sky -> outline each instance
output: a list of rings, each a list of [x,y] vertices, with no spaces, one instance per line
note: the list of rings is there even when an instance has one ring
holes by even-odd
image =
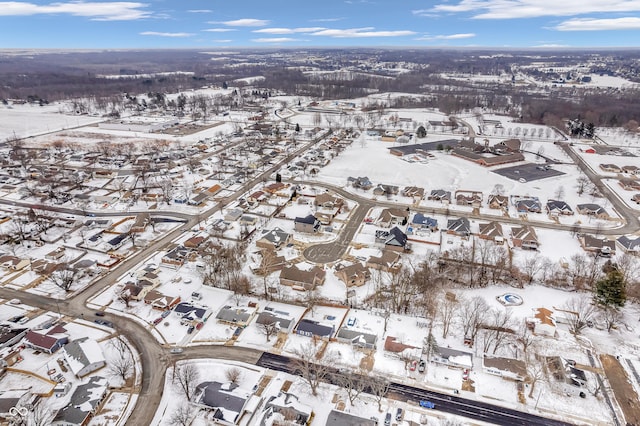
[[[52,48],[71,49],[114,48],[152,48],[325,47],[452,47],[541,48],[640,47],[640,0],[364,0],[177,0],[103,1],[33,0],[29,1],[0,1],[0,48]]]

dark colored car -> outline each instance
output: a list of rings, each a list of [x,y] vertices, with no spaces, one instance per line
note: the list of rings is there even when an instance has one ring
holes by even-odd
[[[421,374],[422,373],[425,371],[426,366],[426,362],[423,360],[421,360],[419,361],[418,370]]]
[[[99,311],[94,313],[96,314],[94,315],[102,317],[106,315],[104,314],[106,313]]]
[[[109,321],[100,319],[98,319],[94,320],[95,323],[101,325],[113,328],[113,323]]]
[[[154,325],[158,325],[162,320],[163,318],[161,317],[157,317],[159,318],[156,318],[153,322]]]
[[[195,328],[193,325],[191,326],[189,326],[188,330],[187,328],[187,333],[189,334],[193,333],[193,332]]]

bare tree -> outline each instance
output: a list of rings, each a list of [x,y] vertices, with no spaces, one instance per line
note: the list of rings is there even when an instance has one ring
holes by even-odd
[[[386,378],[382,377],[373,377],[368,381],[370,392],[375,398],[378,405],[378,411],[381,412],[382,410],[382,403],[388,393],[390,386],[390,382]]]
[[[277,323],[273,322],[266,322],[264,323],[257,323],[257,327],[260,333],[266,336],[267,343],[268,342],[270,342],[270,338],[278,333],[279,329]]]
[[[110,341],[110,344],[114,349],[117,355],[109,361],[109,372],[125,381],[130,377],[134,367],[134,360],[130,350],[127,344],[121,336],[118,336]]]
[[[512,329],[513,325],[512,315],[512,311],[501,309],[492,309],[489,315],[490,319],[487,324],[483,324],[484,331],[483,334],[483,347],[485,352],[489,352],[491,350],[494,355],[514,334]]]
[[[46,426],[52,423],[54,416],[55,411],[48,402],[44,402],[44,399],[40,399],[36,404],[30,411],[28,415],[28,426]]]
[[[443,331],[442,338],[446,340],[452,320],[456,317],[459,306],[455,293],[447,292],[442,292],[440,295],[440,302],[438,305],[438,317],[442,323]]]
[[[233,367],[228,369],[225,372],[225,376],[227,380],[231,383],[235,384],[239,384],[238,383],[242,377],[242,370],[237,367]]]
[[[351,405],[353,405],[360,395],[365,389],[367,385],[367,383],[360,374],[341,374],[338,378],[338,385],[345,389],[346,393]]]
[[[610,333],[612,329],[616,327],[621,321],[622,315],[618,308],[611,306],[604,306],[599,315],[602,320],[605,324],[607,331]]]
[[[67,292],[69,291],[71,287],[76,281],[79,276],[79,270],[73,268],[66,264],[61,264],[58,269],[57,269],[50,274],[48,278],[53,284]]]
[[[463,331],[465,338],[469,338],[473,342],[475,342],[480,326],[486,319],[489,307],[484,298],[477,296],[469,300],[461,299],[460,303],[459,318],[461,319],[463,327]]]
[[[183,426],[190,426],[195,419],[198,411],[186,404],[181,404],[178,408],[174,410],[169,419],[170,425]]]
[[[586,328],[593,319],[596,312],[596,308],[592,302],[592,298],[586,295],[582,295],[569,299],[561,308],[566,314],[566,318],[568,322],[570,332],[576,335],[580,334],[584,328]]]
[[[194,397],[200,378],[199,371],[195,365],[190,363],[186,363],[175,367],[175,373],[173,379],[174,382],[178,388],[186,397],[190,403]]]
[[[311,341],[297,348],[293,353],[297,358],[293,361],[294,371],[301,375],[309,386],[313,395],[317,397],[317,391],[319,386],[324,380],[333,368],[336,358],[334,354],[330,352],[322,356],[317,347]]]
[[[538,356],[533,356],[528,360],[527,365],[527,378],[530,386],[530,390],[528,396],[530,398],[532,398],[535,387],[535,385],[546,377],[546,371],[545,366],[542,360]]]

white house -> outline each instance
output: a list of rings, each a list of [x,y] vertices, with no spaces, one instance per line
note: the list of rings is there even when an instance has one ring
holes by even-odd
[[[64,352],[65,358],[75,376],[79,377],[83,377],[101,368],[106,365],[106,361],[102,351],[97,341],[86,337],[67,343],[64,347]]]
[[[556,321],[554,316],[554,312],[548,309],[544,308],[535,308],[533,317],[527,319],[527,324],[529,324],[534,334],[538,335],[551,336],[551,337],[555,336],[556,330]]]

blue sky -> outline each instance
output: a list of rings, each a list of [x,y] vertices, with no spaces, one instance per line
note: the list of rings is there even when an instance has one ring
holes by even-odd
[[[80,1],[18,1],[0,2],[0,48],[166,48],[251,47],[411,46],[424,47],[640,47],[640,0],[443,0],[439,1],[397,0],[210,0]]]

